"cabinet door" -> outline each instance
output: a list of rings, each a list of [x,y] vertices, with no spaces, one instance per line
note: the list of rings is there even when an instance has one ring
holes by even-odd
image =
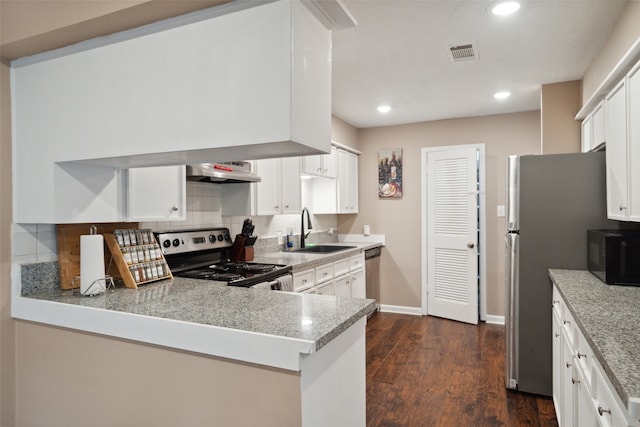
[[[623,79],[606,97],[605,112],[605,128],[607,144],[606,163],[607,213],[609,219],[627,220],[627,148],[626,115],[626,87]]]
[[[590,149],[604,142],[605,142],[605,121],[604,102],[600,102],[595,108],[591,114],[591,134]]]
[[[330,153],[322,156],[322,160],[323,176],[329,178],[335,178],[337,173],[337,150],[335,146],[332,146]]]
[[[360,270],[355,272],[350,273],[351,295],[354,298],[366,298],[366,285],[364,271]]]
[[[588,152],[592,147],[592,118],[589,114],[583,121],[581,125],[581,138],[582,152]]]
[[[186,216],[186,177],[185,166],[168,166],[164,167],[134,168],[128,170],[127,174],[128,178],[127,217],[128,221],[157,221],[184,220]]]
[[[335,289],[333,280],[315,287],[316,291],[317,294],[326,295],[335,295]]]
[[[286,214],[300,213],[302,209],[301,206],[300,157],[281,158],[281,213]]]
[[[348,180],[348,154],[346,151],[338,149],[337,152],[337,189],[338,213],[348,213],[349,199],[349,195],[348,191],[349,187]]]
[[[358,213],[358,155],[352,153],[348,153],[348,181],[349,189],[348,187],[349,195],[349,213]]]
[[[590,395],[588,386],[581,369],[577,369],[576,372],[575,384],[576,398],[575,425],[582,427],[595,427],[596,425],[597,410],[593,401]]]
[[[313,155],[309,156],[304,156],[301,158],[302,163],[302,167],[301,172],[306,174],[313,175],[321,175],[323,170],[322,165],[322,155]]]
[[[640,165],[640,120],[638,119],[640,116],[640,61],[628,75],[628,105],[629,111],[627,116],[629,120],[627,147],[628,165],[633,165],[628,172],[628,192],[629,196],[627,213],[629,220],[638,222],[640,219],[640,168],[637,166]]]
[[[561,407],[562,418],[559,423],[562,426],[574,426],[575,414],[576,407],[575,400],[574,364],[572,350],[567,340],[563,338],[562,343],[562,397],[562,409]]]
[[[562,336],[559,316],[556,313],[555,308],[552,315],[552,379],[553,401],[556,412],[556,416],[559,421],[560,425],[564,425],[562,421],[563,414],[562,410],[564,406],[562,390],[563,382],[562,351]],[[554,309],[559,302],[558,300],[557,304],[554,297]]]
[[[351,297],[351,288],[350,283],[349,276],[346,275],[341,277],[334,280],[335,292],[335,296],[347,297]]]
[[[256,172],[261,178],[261,182],[257,182],[256,193],[257,215],[273,215],[281,213],[280,177],[281,159],[264,159],[256,161]]]

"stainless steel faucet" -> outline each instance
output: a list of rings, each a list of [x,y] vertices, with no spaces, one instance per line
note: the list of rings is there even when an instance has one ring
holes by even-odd
[[[301,219],[301,225],[300,246],[301,248],[305,248],[305,238],[310,234],[309,230],[305,235],[304,219],[304,215],[306,211],[307,223],[307,227],[310,231],[312,228],[312,224],[310,218],[310,214],[307,208],[305,206],[302,210]]]

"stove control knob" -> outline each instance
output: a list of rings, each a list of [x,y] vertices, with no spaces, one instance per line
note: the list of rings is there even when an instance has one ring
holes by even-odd
[[[217,240],[221,242],[225,239],[224,238],[223,234],[219,234],[217,237]]]
[[[216,241],[216,239],[214,235],[212,234],[211,233],[208,237],[210,243],[214,244]]]
[[[179,247],[180,241],[180,240],[176,238],[176,240],[175,238],[172,242],[173,246],[177,247],[178,245]]]
[[[164,240],[162,244],[163,244],[163,247],[167,248],[171,246],[171,241],[169,239],[165,239],[167,240]]]

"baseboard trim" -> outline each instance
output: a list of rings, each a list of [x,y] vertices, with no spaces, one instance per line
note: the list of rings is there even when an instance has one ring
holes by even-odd
[[[380,304],[380,311],[382,312],[402,314],[417,315],[423,315],[420,307],[397,306],[395,305]]]
[[[486,315],[486,323],[491,324],[505,325],[505,316],[490,315]]]

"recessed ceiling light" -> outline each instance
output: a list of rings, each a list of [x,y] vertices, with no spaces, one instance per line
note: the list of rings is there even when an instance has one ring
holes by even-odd
[[[388,113],[391,109],[391,107],[386,105],[382,105],[378,107],[377,108],[378,112],[383,113]]]
[[[506,91],[501,91],[503,92],[498,92],[494,94],[494,98],[500,100],[506,99],[506,98],[510,97],[511,93]]]
[[[496,15],[500,16],[509,15],[515,13],[520,7],[520,3],[513,1],[507,1],[499,3],[493,7],[492,12]]]

